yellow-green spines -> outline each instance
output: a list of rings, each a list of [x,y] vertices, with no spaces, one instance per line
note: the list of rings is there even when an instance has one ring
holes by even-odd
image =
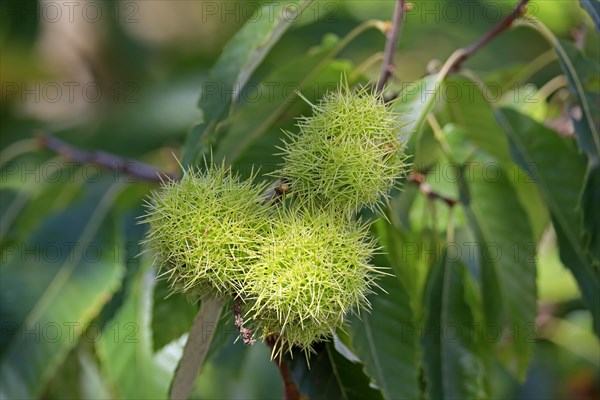
[[[355,212],[363,207],[376,208],[388,197],[390,189],[405,172],[404,144],[398,140],[399,133],[398,118],[384,103],[382,98],[366,89],[355,92],[343,84],[338,91],[329,92],[318,105],[313,106],[313,116],[302,118],[298,124],[300,131],[298,135],[291,135],[283,150],[285,163],[275,175],[288,181],[296,199],[319,205]]]
[[[223,166],[210,166],[203,172],[192,170],[186,172],[180,182],[168,182],[162,190],[154,192],[147,206],[145,221],[149,223],[146,243],[155,256],[157,265],[169,280],[174,290],[192,294],[221,293],[228,296],[238,290],[245,277],[247,266],[254,256],[262,234],[268,223],[267,209],[261,205],[260,193],[264,188],[252,184],[251,180],[241,181]]]
[[[180,182],[168,182],[162,190],[153,193],[145,219],[149,226],[146,242],[163,274],[170,280],[173,289],[194,296],[210,294],[241,300],[244,319],[262,338],[277,337],[276,352],[285,351],[296,345],[308,352],[313,342],[329,338],[343,323],[348,314],[369,306],[367,298],[380,271],[369,263],[376,246],[368,234],[368,225],[355,220],[357,211],[363,207],[378,208],[406,169],[403,143],[397,139],[400,135],[397,118],[379,96],[366,90],[352,91],[343,84],[339,90],[329,93],[313,110],[313,115],[299,120],[299,135],[291,136],[283,148],[285,163],[274,175],[283,180],[282,189],[288,186],[294,198],[263,205],[265,185],[255,186],[251,180],[241,181],[223,166],[206,166],[204,171],[188,170]],[[236,318],[236,326],[241,323],[242,318]]]
[[[378,271],[368,263],[374,251],[374,243],[367,237],[366,227],[357,222],[344,219],[326,213],[281,209],[273,220],[270,232],[263,240],[258,251],[260,255],[250,269],[242,293],[249,307],[247,315],[252,318],[263,337],[278,335],[283,350],[297,345],[307,350],[315,340],[331,337],[333,331],[342,325],[345,317],[349,312],[358,310],[368,304],[366,297]]]

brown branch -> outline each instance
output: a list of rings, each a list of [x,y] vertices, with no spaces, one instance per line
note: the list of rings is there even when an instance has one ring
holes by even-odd
[[[387,82],[394,72],[394,54],[399,40],[399,36],[403,21],[405,9],[405,0],[397,0],[394,11],[391,26],[387,29],[385,49],[384,52],[384,58],[378,82],[376,88],[376,93],[381,93]]]
[[[446,203],[449,207],[453,207],[457,202],[457,200],[450,198],[446,196],[433,191],[430,185],[426,183],[424,174],[419,172],[413,171],[408,175],[408,181],[417,185],[421,193],[425,195],[428,199],[433,200],[438,199]]]
[[[252,338],[253,329],[245,328],[244,325],[244,319],[243,321],[241,306],[242,308],[242,301],[239,296],[235,296],[234,303],[232,307],[232,311],[234,316],[234,323],[237,329],[240,333],[243,341],[245,345],[251,345],[255,344],[256,340]]]
[[[80,149],[52,136],[44,134],[40,134],[36,137],[38,148],[52,151],[59,154],[66,159],[77,163],[86,164],[94,164],[107,169],[121,172],[129,176],[140,180],[161,183],[170,180],[180,180],[180,174],[161,171],[149,165],[132,160],[126,159],[116,155],[101,151],[88,151]]]
[[[479,51],[483,47],[501,33],[508,29],[512,25],[515,20],[526,12],[526,5],[530,0],[521,0],[514,10],[483,36],[469,46],[465,48],[465,53],[460,57],[456,61],[452,67],[453,70],[461,69],[462,63]]]
[[[284,400],[300,400],[301,398],[300,394],[292,378],[289,370],[288,365],[282,358],[282,351],[274,351],[276,355],[274,361],[278,368],[284,384]],[[277,339],[274,335],[266,339],[266,343],[273,351],[275,346],[277,345]]]

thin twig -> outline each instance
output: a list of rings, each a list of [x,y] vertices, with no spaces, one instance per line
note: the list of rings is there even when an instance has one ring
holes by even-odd
[[[458,201],[441,194],[434,191],[433,190],[430,185],[426,183],[424,174],[419,172],[413,171],[408,175],[408,181],[417,185],[421,193],[425,195],[429,199],[433,200],[438,199],[446,203],[449,207],[453,207]]]
[[[284,384],[284,400],[300,400],[301,396],[291,376],[288,365],[282,358],[283,356],[281,351],[274,351],[273,353],[277,354],[275,357],[274,361],[278,368]],[[266,339],[266,344],[273,350],[277,343],[277,339],[274,335]]]
[[[105,152],[101,151],[88,151],[80,149],[52,136],[44,134],[37,135],[37,144],[39,148],[53,151],[66,159],[77,163],[94,164],[106,169],[121,172],[131,177],[144,181],[155,182],[160,183],[171,180],[180,180],[179,174],[168,172],[158,170],[152,166]]]
[[[246,328],[244,326],[244,321],[242,315],[242,301],[239,296],[235,296],[234,303],[232,307],[232,311],[234,316],[234,323],[237,329],[240,333],[243,341],[245,345],[251,345],[255,344],[256,340],[252,336],[253,332],[252,329]]]
[[[387,82],[394,72],[394,55],[398,42],[404,16],[405,8],[405,0],[397,0],[395,7],[391,26],[387,31],[385,48],[384,53],[384,61],[383,61],[379,79],[376,88],[376,93],[380,93],[383,89]]]
[[[463,55],[455,61],[452,70],[459,70],[463,62],[472,56],[488,43],[501,33],[508,29],[516,19],[525,13],[526,9],[526,5],[530,0],[521,0],[514,10],[483,36],[473,43],[464,49],[465,51]]]

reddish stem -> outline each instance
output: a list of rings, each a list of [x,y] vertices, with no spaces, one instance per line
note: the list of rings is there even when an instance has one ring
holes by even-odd
[[[284,384],[284,390],[285,400],[300,400],[301,396],[292,378],[289,370],[288,365],[282,358],[282,352],[277,352],[278,355],[273,359],[279,370],[282,379]],[[271,336],[266,341],[267,345],[273,350],[276,345],[277,341],[275,337]]]
[[[526,10],[526,5],[530,0],[521,0],[513,11],[503,19],[489,31],[472,44],[465,48],[465,54],[461,57],[457,59],[453,66],[454,71],[460,69],[464,61],[471,57],[483,47],[501,33],[508,29],[518,17],[524,14]]]
[[[430,185],[426,183],[425,179],[425,175],[419,172],[413,171],[408,175],[408,181],[417,185],[420,192],[424,194],[427,198],[433,200],[438,199],[446,203],[449,207],[453,207],[457,202],[456,200],[443,195],[433,191]]]

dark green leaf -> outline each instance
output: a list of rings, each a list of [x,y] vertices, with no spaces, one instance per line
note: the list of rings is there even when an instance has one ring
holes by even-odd
[[[91,351],[93,344],[84,339],[70,352],[68,357],[58,369],[54,377],[47,386],[43,394],[42,398],[47,399],[80,399],[84,400],[105,399],[109,399],[114,397],[111,393],[99,371],[97,362]],[[95,335],[90,331],[84,333],[84,338],[86,334]]]
[[[553,224],[558,236],[560,253],[563,264],[571,270],[581,289],[583,298],[594,317],[594,330],[600,335],[600,303],[597,298],[600,291],[600,281],[598,267],[592,264],[592,257],[585,247],[581,213],[578,205],[585,176],[585,162],[576,150],[575,146],[548,128],[513,110],[501,109],[496,116],[511,140],[511,153],[513,158],[534,180],[551,212]]]
[[[466,271],[461,262],[449,257],[443,252],[431,271],[426,291],[426,317],[423,335],[424,353],[424,364],[427,390],[430,399],[477,399],[485,397],[483,390],[483,364],[475,351],[475,322],[470,308],[465,298],[465,287],[464,282]]]
[[[515,332],[527,330],[534,326],[537,311],[536,296],[536,243],[533,238],[527,215],[520,203],[514,188],[505,173],[493,176],[486,174],[486,166],[475,163],[468,170],[461,174],[461,200],[476,240],[474,251],[478,253],[481,277],[481,288],[487,324],[494,325],[503,330],[502,339],[495,344],[500,348],[499,354],[513,373],[521,379],[525,377],[533,349],[533,338],[516,335]]]
[[[298,17],[289,12],[303,11],[313,0],[302,0],[263,6],[234,36],[225,47],[220,57],[211,71],[209,79],[204,83],[201,94],[200,105],[203,111],[204,122],[193,128],[189,135],[184,148],[183,165],[189,165],[209,154],[209,147],[214,142],[218,123],[225,118],[231,105],[237,102],[239,93],[244,87],[255,70],[270,50],[285,32]],[[296,7],[288,7],[291,3]]]
[[[166,279],[158,279],[154,288],[153,297],[152,327],[153,337],[153,350],[156,351],[180,337],[185,333],[189,331],[198,308],[197,304],[193,304],[183,295],[179,293],[172,293],[169,284]]]
[[[292,376],[300,393],[311,399],[381,399],[381,393],[369,386],[369,378],[364,375],[361,364],[351,362],[335,350],[333,343],[324,343],[316,347],[317,353],[310,356],[310,369],[303,354],[297,354],[289,363]]]
[[[0,187],[5,193],[15,190],[15,196],[10,199],[2,199],[2,213],[0,227],[0,236],[4,241],[8,236],[9,240],[27,241],[31,232],[36,230],[49,214],[62,210],[81,190],[81,169],[73,167],[70,163],[52,159],[44,162],[25,159],[20,160],[8,163],[6,167],[9,171],[13,168],[36,172],[24,175],[15,173],[3,175]],[[46,178],[40,180],[41,175]]]
[[[372,311],[362,313],[360,317],[355,317],[350,321],[349,330],[354,351],[364,365],[365,371],[372,379],[387,399],[417,399],[420,394],[418,378],[418,334],[409,295],[398,278],[387,276],[377,282],[381,287],[370,299]]]
[[[597,61],[587,58],[573,43],[563,40],[553,38],[553,44],[562,69],[568,79],[569,89],[575,100],[574,104],[580,107],[580,112],[575,113],[571,109],[571,118],[575,126],[580,149],[591,157],[598,157],[600,154],[600,139],[598,136],[598,114],[594,112],[592,90],[597,89],[598,75],[600,72],[600,66]]]
[[[600,177],[600,162],[593,164],[588,163],[588,167],[584,181],[583,190],[580,197],[580,207],[582,211],[583,226],[585,230],[584,235],[584,246],[588,249],[588,253],[592,258],[592,263],[598,268],[600,265]]]
[[[419,234],[396,227],[381,219],[373,225],[373,234],[377,236],[383,250],[386,261],[381,262],[377,261],[384,256],[376,256],[374,260],[375,264],[387,267],[391,265],[395,274],[399,279],[411,298],[419,298],[421,293],[422,285],[425,279],[426,269],[428,265],[427,258],[423,251],[425,248],[429,248],[430,243],[419,245],[424,239]],[[412,186],[406,189],[409,191]],[[406,194],[405,191],[401,197]]]
[[[576,133],[580,150],[588,156],[588,168],[581,198],[582,204],[584,226],[591,246],[590,253],[595,256],[595,262],[600,264],[600,206],[600,160],[600,137],[598,133],[598,108],[592,104],[592,95],[586,89],[586,82],[592,79],[598,79],[600,72],[600,67],[598,63],[586,58],[572,43],[558,39],[555,43],[555,49],[560,61],[561,66],[569,82],[569,90],[576,100],[575,104],[571,106],[569,111]]]
[[[348,74],[339,61],[333,61],[334,56],[340,51],[338,40],[332,41],[325,41],[322,45],[299,58],[284,64],[270,74],[251,92],[245,95],[248,101],[240,106],[222,128],[223,139],[219,144],[216,159],[225,158],[228,162],[235,163],[248,147],[263,136],[267,131],[274,129],[281,135],[280,129],[293,122],[292,118],[303,112],[310,112],[309,106],[295,94],[297,90],[310,101],[315,103],[326,90],[335,88],[340,76],[344,73]],[[295,105],[299,106],[295,113],[290,113],[290,109]],[[268,152],[273,152],[274,145],[272,149]]]
[[[81,389],[79,384],[81,371],[78,356],[78,349],[77,347],[71,351],[67,357],[58,368],[54,376],[47,385],[44,391],[44,398],[67,398],[78,399],[82,397]]]
[[[600,142],[599,129],[600,123],[597,110],[600,102],[597,89],[600,66],[596,61],[585,58],[582,54],[572,43],[558,39],[551,30],[539,21],[530,21],[525,24],[536,30],[553,46],[569,84],[569,90],[574,99],[568,111],[574,126],[580,151],[587,155],[588,163],[586,178],[580,192],[581,197],[579,207],[581,207],[585,240],[583,247],[592,258],[592,263],[596,271],[600,266],[600,230],[597,223],[600,219],[600,207],[596,207],[600,200]],[[597,12],[598,7],[593,7],[590,2],[581,2],[585,9]],[[600,330],[600,321],[596,327],[598,333]],[[592,85],[596,93],[590,92]],[[596,306],[600,308],[600,304]]]

